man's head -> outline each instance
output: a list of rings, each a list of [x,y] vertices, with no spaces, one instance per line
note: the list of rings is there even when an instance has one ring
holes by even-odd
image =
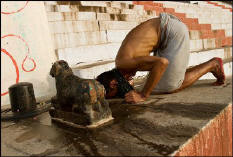
[[[124,95],[130,91],[133,90],[131,83],[129,83],[132,79],[132,77],[130,77],[134,74],[130,75],[129,73],[123,73],[123,74],[117,69],[113,69],[109,71],[107,71],[103,73],[98,76],[97,76],[96,80],[100,82],[105,88],[106,92],[106,98],[112,98],[117,97],[124,98]]]

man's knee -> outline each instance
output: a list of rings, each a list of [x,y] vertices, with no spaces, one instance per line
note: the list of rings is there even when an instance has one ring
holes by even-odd
[[[168,59],[167,59],[163,57],[162,56],[159,60],[159,64],[165,67],[167,67],[169,63]]]

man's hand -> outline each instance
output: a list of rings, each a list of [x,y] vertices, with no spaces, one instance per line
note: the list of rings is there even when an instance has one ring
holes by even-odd
[[[131,91],[126,94],[125,95],[125,101],[128,103],[135,103],[142,102],[146,100],[146,96],[145,98],[142,94],[138,93],[134,90]]]

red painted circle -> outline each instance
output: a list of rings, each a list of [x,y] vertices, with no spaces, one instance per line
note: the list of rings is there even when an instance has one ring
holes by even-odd
[[[10,53],[5,50],[6,49],[1,48],[1,52],[2,52],[9,56],[12,61],[14,66],[15,66],[16,74],[17,75],[16,78],[16,83],[18,83],[19,79],[19,70],[17,64],[15,60],[10,54]],[[7,94],[8,94],[8,90],[7,92],[1,93],[1,96],[3,96]]]
[[[31,70],[27,70],[24,68],[24,64],[26,60],[28,57],[29,56],[26,56],[23,61],[22,65],[22,69],[26,72],[30,72],[34,70],[36,68],[36,64],[34,60],[31,58],[29,58],[33,63],[34,66],[33,67]]]
[[[8,14],[6,15],[17,13],[23,10],[27,5],[29,1],[27,1],[23,7],[15,11],[11,12],[3,12],[3,11],[0,13],[4,14]]]
[[[24,68],[24,64],[27,58],[28,58],[28,53],[29,55],[30,51],[29,47],[27,43],[21,36],[12,34],[7,34],[9,35],[5,35],[0,38],[13,37],[15,37],[19,39],[24,42],[27,48],[27,52],[28,50],[27,54],[22,63],[22,68],[25,72],[29,72],[33,71],[36,67],[36,65],[35,61],[31,58],[28,59],[31,60],[33,63],[33,68],[29,70],[27,70]]]

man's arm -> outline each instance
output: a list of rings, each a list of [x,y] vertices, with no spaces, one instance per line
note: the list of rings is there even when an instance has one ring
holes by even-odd
[[[138,93],[135,91],[131,91],[125,95],[125,98],[126,102],[133,103],[144,101],[148,98],[154,88],[159,81],[161,77],[165,71],[169,63],[167,59],[165,58],[153,56],[142,56],[144,57],[139,57],[132,59],[124,59],[117,63],[117,68],[122,69],[136,69],[136,71],[149,71],[149,75],[147,79],[146,83],[143,89],[140,93]]]

